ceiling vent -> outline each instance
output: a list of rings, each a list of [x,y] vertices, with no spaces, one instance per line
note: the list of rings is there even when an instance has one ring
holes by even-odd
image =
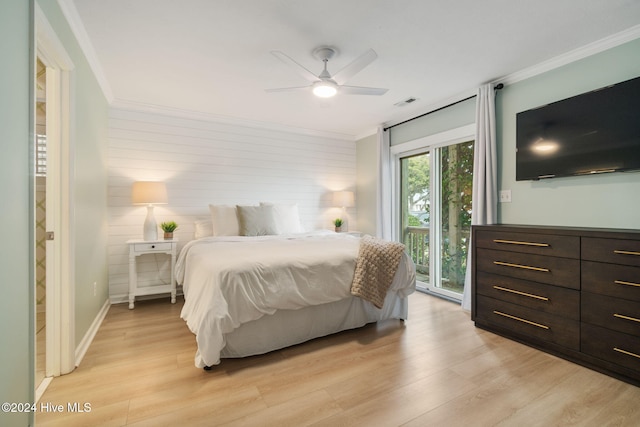
[[[412,103],[418,100],[418,99],[414,97],[411,97],[404,100],[394,104],[394,106],[401,107]]]

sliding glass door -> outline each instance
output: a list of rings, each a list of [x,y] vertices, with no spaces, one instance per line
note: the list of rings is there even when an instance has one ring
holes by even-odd
[[[472,202],[473,140],[430,148],[425,148],[399,156],[400,184],[400,235],[416,265],[419,287],[455,299],[461,299],[463,289],[469,239]]]

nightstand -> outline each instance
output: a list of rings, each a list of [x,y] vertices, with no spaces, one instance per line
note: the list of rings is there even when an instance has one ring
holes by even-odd
[[[138,239],[128,240],[129,250],[129,309],[133,309],[136,296],[164,293],[171,293],[171,303],[176,303],[176,297],[175,266],[177,250],[177,239],[167,240],[146,241]],[[146,254],[166,254],[171,256],[170,277],[171,275],[170,284],[164,285],[157,285],[145,287],[138,287],[137,262],[138,257]]]

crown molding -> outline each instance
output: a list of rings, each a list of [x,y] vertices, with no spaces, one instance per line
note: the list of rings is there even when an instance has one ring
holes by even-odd
[[[507,85],[513,84],[536,76],[571,63],[621,45],[640,38],[640,25],[636,25],[628,29],[604,38],[589,44],[565,53],[538,64],[488,82],[496,85],[500,83]],[[440,101],[433,103],[426,107],[411,113],[413,118],[461,100],[476,94],[478,88],[472,88]],[[407,120],[406,118],[389,121],[382,124],[385,127],[389,127]]]
[[[508,85],[533,77],[574,62],[613,48],[634,40],[640,38],[640,24],[628,29],[565,53],[533,66],[500,78],[491,83],[501,83]]]
[[[99,60],[82,21],[72,0],[57,0],[58,4],[78,43],[81,49],[84,54],[91,69],[108,103],[113,102],[114,98],[112,91]]]
[[[350,141],[360,140],[377,132],[377,130],[364,131],[359,135],[351,135],[294,127],[273,123],[254,121],[213,114],[115,99],[102,67],[76,8],[72,0],[57,0],[60,7],[92,70],[106,99],[112,108],[142,112],[151,112],[164,115],[243,126],[254,128]],[[636,26],[560,55],[538,64],[494,80],[489,83],[509,85],[516,83],[552,70],[634,40],[640,37],[640,24]],[[476,93],[477,89],[473,88],[441,101],[433,103],[411,114],[417,116],[465,98]],[[405,118],[384,123],[385,128],[404,121]]]
[[[266,130],[315,137],[355,142],[356,138],[354,135],[323,131],[319,130],[289,126],[276,123],[251,120],[197,111],[159,105],[117,99],[110,103],[110,109],[128,112],[147,113],[185,119],[216,123],[239,126],[262,130]]]

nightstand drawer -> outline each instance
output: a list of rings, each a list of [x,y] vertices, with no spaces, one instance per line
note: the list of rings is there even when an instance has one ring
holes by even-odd
[[[604,328],[583,323],[581,327],[581,351],[585,353],[598,358],[635,371],[640,373],[640,338],[609,330]]]
[[[571,259],[551,257],[477,248],[476,263],[477,270],[527,280],[575,289],[580,289],[580,261],[576,259]]]
[[[603,263],[588,261],[583,261],[581,265],[582,277],[582,288],[584,291],[612,296],[635,301],[640,301],[640,267]]]
[[[587,292],[583,292],[581,301],[582,321],[588,323],[597,325],[628,334],[640,337],[640,302],[631,301]]]
[[[580,241],[579,237],[571,236],[551,235],[528,233],[520,233],[493,231],[478,231],[475,236],[476,240],[476,245],[483,248],[549,256],[553,256],[578,259],[580,256]]]
[[[580,343],[579,338],[580,325],[578,321],[564,318],[514,304],[479,295],[477,299],[476,318],[477,322],[490,324],[513,331],[524,336],[532,337],[557,344],[573,350],[579,350]]]
[[[575,320],[580,320],[580,291],[572,289],[550,285],[481,272],[477,272],[476,293],[497,299],[520,305],[543,312]]]
[[[161,252],[172,251],[172,242],[163,242],[161,243],[137,243],[133,245],[135,252],[151,252],[156,251]]]
[[[582,259],[587,260],[634,266],[640,267],[640,240],[611,239],[603,238],[588,238],[584,237],[582,241],[581,249],[582,253]]]

